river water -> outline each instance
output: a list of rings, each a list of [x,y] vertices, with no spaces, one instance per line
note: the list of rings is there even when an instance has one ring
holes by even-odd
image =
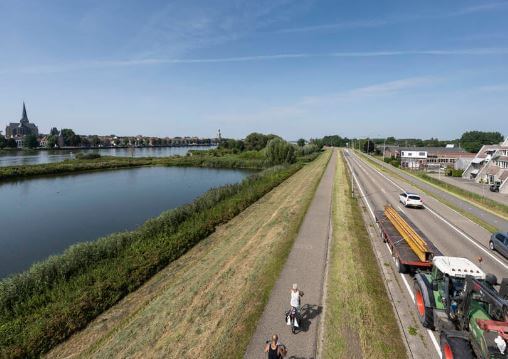
[[[180,206],[191,201],[211,188],[238,182],[253,171],[220,169],[169,167],[146,167],[142,168],[108,171],[8,182],[0,185],[0,278],[26,269],[34,262],[45,258],[50,255],[60,253],[73,243],[92,240],[114,232],[134,229],[149,218],[159,215],[162,211]]]
[[[190,150],[208,150],[216,146],[186,146],[184,147],[154,147],[132,148],[112,148],[90,149],[56,150],[38,150],[0,151],[0,167],[18,165],[27,165],[60,162],[69,159],[75,158],[76,154],[81,153],[98,153],[105,156],[140,157],[159,157],[179,155],[184,155]]]

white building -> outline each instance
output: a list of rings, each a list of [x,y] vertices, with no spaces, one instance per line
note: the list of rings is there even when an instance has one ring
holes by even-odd
[[[489,184],[500,183],[500,193],[508,193],[508,137],[504,142],[498,145],[484,145],[473,159],[470,164],[463,173],[463,178],[468,179],[472,179],[479,183],[487,183]]]
[[[427,157],[427,151],[421,150],[401,150],[400,153],[401,167],[405,168],[414,169],[420,169],[426,167]]]

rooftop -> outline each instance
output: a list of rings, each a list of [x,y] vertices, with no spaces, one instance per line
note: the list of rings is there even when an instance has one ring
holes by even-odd
[[[455,277],[463,278],[467,275],[471,275],[477,279],[485,279],[485,273],[476,265],[472,262],[466,258],[459,257],[437,256],[433,258],[433,265],[437,267],[441,272],[450,276]]]

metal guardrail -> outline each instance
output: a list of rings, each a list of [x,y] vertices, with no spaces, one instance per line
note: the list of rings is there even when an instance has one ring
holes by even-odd
[[[429,249],[427,244],[420,236],[400,215],[391,205],[386,205],[384,211],[385,215],[390,221],[408,244],[413,251],[418,257],[422,261],[431,261],[433,254]]]

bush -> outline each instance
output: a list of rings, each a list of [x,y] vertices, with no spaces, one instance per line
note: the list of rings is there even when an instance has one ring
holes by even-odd
[[[0,281],[0,357],[37,357],[85,326],[98,315],[113,305],[130,292],[134,291],[153,275],[183,254],[214,231],[215,227],[231,219],[298,170],[302,165],[297,164],[290,166],[278,166],[248,177],[240,183],[210,190],[190,204],[162,213],[159,217],[149,220],[137,230],[114,234],[95,241],[73,245],[61,255],[51,257],[32,266],[29,270]]]
[[[296,157],[295,150],[294,146],[283,140],[279,138],[274,138],[268,142],[265,151],[266,157],[266,161],[269,165],[288,164],[294,163],[296,161]]]
[[[462,177],[464,170],[460,169],[454,169],[453,168],[451,176],[452,175],[454,177]]]
[[[399,168],[401,164],[400,160],[395,159],[391,159],[389,163],[393,166]]]
[[[302,156],[306,156],[316,152],[320,150],[318,146],[315,144],[308,144],[297,148],[296,153],[298,157]]]
[[[91,160],[101,158],[101,155],[98,153],[79,153],[76,155],[76,159],[85,160]]]

